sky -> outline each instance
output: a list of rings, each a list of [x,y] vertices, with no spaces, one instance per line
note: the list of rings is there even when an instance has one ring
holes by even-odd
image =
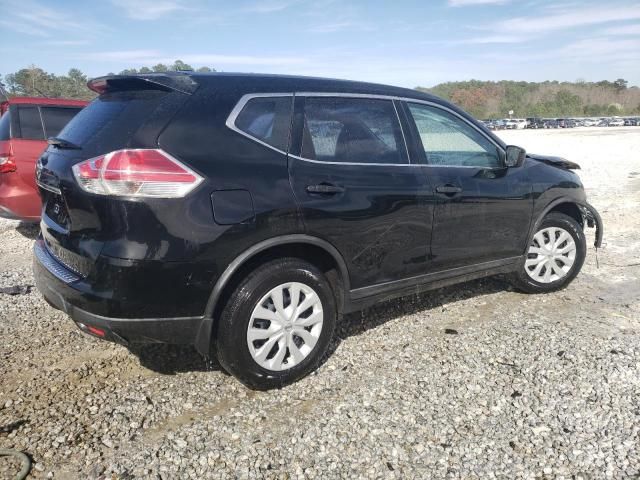
[[[112,0],[90,1],[0,0],[0,74],[10,73],[33,64],[60,75],[75,66],[91,77],[131,68],[181,60],[195,67],[207,66],[224,71],[281,73],[364,80],[408,87],[431,86],[441,82],[475,79],[488,80],[562,81],[627,79],[630,85],[640,85],[640,1],[603,0],[393,0],[236,0],[232,1],[182,0]]]

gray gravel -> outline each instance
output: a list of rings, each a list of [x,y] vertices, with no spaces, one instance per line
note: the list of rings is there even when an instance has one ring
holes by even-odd
[[[345,319],[331,354],[314,375],[279,391],[253,393],[188,347],[140,346],[133,351],[83,335],[65,316],[46,305],[34,288],[30,267],[30,249],[36,230],[0,219],[0,287],[23,286],[16,295],[0,293],[0,448],[17,448],[33,456],[32,478],[462,478],[640,478],[640,266],[640,215],[636,206],[620,207],[593,192],[607,224],[607,248],[599,253],[600,269],[591,248],[583,272],[567,290],[544,296],[528,296],[513,291],[502,279],[488,279],[387,303]],[[9,478],[16,465],[0,457],[0,478]],[[638,199],[637,189],[626,192]]]

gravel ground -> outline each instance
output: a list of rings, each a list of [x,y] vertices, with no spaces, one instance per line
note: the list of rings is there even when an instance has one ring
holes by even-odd
[[[387,303],[346,318],[328,359],[315,374],[280,391],[252,392],[186,347],[148,346],[131,350],[83,335],[65,315],[51,309],[31,286],[30,250],[36,229],[0,219],[0,287],[23,286],[17,295],[0,294],[0,448],[16,448],[33,456],[32,478],[465,478],[640,478],[640,128],[501,132],[506,140],[538,153],[556,153],[583,164],[582,177],[592,201],[604,218],[606,248],[598,252],[599,267],[592,246],[582,273],[565,291],[543,296],[519,294],[500,278],[477,281]],[[0,478],[11,478],[18,465],[0,457]]]

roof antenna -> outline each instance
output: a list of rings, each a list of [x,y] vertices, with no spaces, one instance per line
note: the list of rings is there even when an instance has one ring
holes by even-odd
[[[4,83],[0,82],[0,100],[5,99],[2,101],[9,101],[9,97],[7,91],[6,91]]]
[[[45,98],[51,98],[45,94],[39,89],[37,87],[33,86],[33,89],[40,95]]]

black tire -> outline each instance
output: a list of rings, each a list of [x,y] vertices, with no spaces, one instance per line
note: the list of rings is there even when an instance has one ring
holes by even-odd
[[[550,227],[559,227],[565,230],[572,236],[576,246],[576,254],[574,262],[569,271],[565,276],[555,281],[548,283],[542,283],[535,280],[528,275],[525,269],[526,253],[520,263],[517,270],[511,277],[512,283],[517,289],[527,293],[546,293],[556,291],[564,288],[571,283],[580,271],[583,265],[586,255],[586,239],[581,225],[573,218],[567,215],[557,212],[552,212],[545,216],[541,223],[535,229],[534,234],[542,229]],[[526,249],[531,245],[531,239]]]
[[[335,299],[330,285],[323,273],[312,264],[296,258],[283,258],[270,261],[257,268],[241,281],[229,298],[220,317],[216,336],[214,341],[218,359],[222,367],[251,389],[261,390],[279,388],[296,381],[315,370],[328,349],[335,328],[337,315]],[[322,328],[316,344],[304,360],[287,370],[275,371],[264,368],[253,359],[247,344],[247,331],[252,313],[257,304],[271,289],[288,282],[300,282],[312,288],[317,294],[322,304],[323,316]]]

